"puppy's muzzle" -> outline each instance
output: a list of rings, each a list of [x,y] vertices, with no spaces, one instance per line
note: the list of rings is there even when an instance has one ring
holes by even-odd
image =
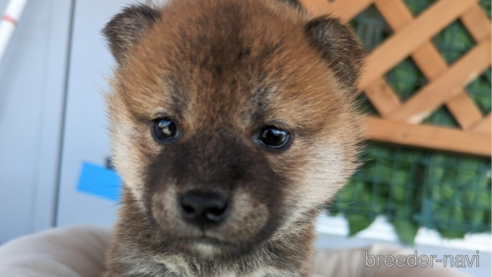
[[[219,193],[190,190],[179,197],[178,206],[179,211],[183,219],[187,222],[202,228],[209,227],[217,225],[226,219],[230,213],[230,201],[227,197]]]

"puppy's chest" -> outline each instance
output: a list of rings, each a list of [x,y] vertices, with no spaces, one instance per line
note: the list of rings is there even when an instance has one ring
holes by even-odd
[[[259,266],[253,269],[247,269],[242,271],[232,265],[227,268],[219,266],[205,269],[198,266],[191,266],[180,257],[168,257],[164,259],[155,260],[162,266],[166,267],[170,277],[246,277],[290,277],[299,276],[294,273],[282,270],[269,266]]]
[[[259,270],[249,274],[243,274],[245,275],[235,273],[233,272],[223,272],[225,273],[217,276],[230,277],[281,277],[288,276],[284,274],[286,273],[277,272],[279,273],[274,273],[270,272],[273,270]]]
[[[204,276],[211,277],[282,277],[297,276],[291,274],[293,273],[282,272],[278,270],[268,269],[260,269],[249,273],[238,273],[233,271],[227,270],[220,271],[214,274],[210,274],[204,275],[200,272],[189,274],[183,272],[169,271],[169,275],[166,275],[166,277],[196,277],[200,276],[200,277]]]
[[[230,271],[223,271],[219,273],[212,275],[208,275],[206,276],[213,277],[284,277],[295,276],[288,273],[284,272],[277,271],[277,273],[272,273],[272,270],[260,270],[250,273],[240,274]],[[170,277],[194,277],[203,276],[198,273],[198,275],[189,275],[172,272],[169,276]]]

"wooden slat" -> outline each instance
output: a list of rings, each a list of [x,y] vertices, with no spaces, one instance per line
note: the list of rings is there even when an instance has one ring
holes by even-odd
[[[428,41],[424,43],[412,53],[412,57],[423,73],[428,79],[433,78],[447,69],[447,64],[433,44]],[[398,32],[413,21],[414,19],[412,15],[404,3],[400,0],[380,0],[376,1],[375,5],[390,27],[396,32]]]
[[[383,75],[420,46],[431,39],[435,35],[445,27],[458,18],[458,16],[475,4],[479,0],[441,0],[429,8],[411,23],[388,39],[368,56],[366,69],[360,83],[360,89],[365,90],[373,82]]]
[[[460,90],[457,95],[453,96],[446,101],[446,106],[460,126],[464,131],[468,130],[478,121],[482,120],[482,113],[466,91]]]
[[[312,15],[314,16],[318,16],[331,13],[331,4],[326,0],[298,0],[298,1],[303,7],[306,10]]]
[[[375,82],[371,86],[365,90],[365,94],[376,109],[381,117],[385,117],[389,115],[397,109],[401,104],[399,98],[395,94],[392,89],[382,77]]]
[[[351,0],[337,0],[331,4],[332,14],[340,18],[344,22],[348,22],[364,10],[374,2],[374,0],[359,0],[355,1]]]
[[[423,73],[429,81],[433,81],[448,68],[446,62],[432,43],[426,42],[413,53],[412,57]],[[462,89],[456,96],[448,100],[446,104],[452,114],[462,128],[466,130],[476,122],[482,118],[482,114],[466,92]],[[400,0],[377,0],[375,5],[383,16],[390,27],[397,32],[413,21],[412,15],[404,3]],[[478,22],[481,24],[484,22]]]
[[[492,122],[491,118],[491,114],[489,113],[488,115],[481,120],[477,122],[474,126],[471,127],[471,131],[484,134],[491,134],[491,126]]]
[[[377,79],[370,85],[365,89],[365,93],[371,102],[377,110],[380,116],[384,118],[390,114],[398,108],[401,104],[399,99],[396,95],[392,88],[389,86],[384,78]],[[374,2],[376,6],[382,6],[391,5],[393,0],[378,0]],[[401,28],[401,26],[393,27],[390,22],[386,18],[386,20],[393,29]],[[398,17],[398,9],[390,15],[393,16]]]
[[[460,90],[457,94],[446,101],[446,105],[449,110],[455,119],[463,130],[468,130],[475,122],[479,121],[482,117],[481,112],[465,90]]]
[[[409,24],[414,20],[412,14],[408,10],[406,6],[402,1],[398,0],[378,0],[374,3],[376,7],[390,27],[391,29],[395,30],[402,30],[405,26]]]
[[[447,63],[442,57],[440,53],[434,45],[434,44],[430,42],[426,42],[413,53],[412,52],[412,57],[415,62],[419,67],[424,75],[429,79],[435,79],[439,75],[446,71],[448,67]]]
[[[491,136],[477,133],[466,132],[461,130],[427,125],[414,125],[389,121],[371,117],[367,117],[366,122],[367,126],[366,130],[368,138],[374,140],[419,147],[441,150],[472,154],[491,157]]]
[[[374,2],[374,0],[360,0],[356,1],[348,0],[338,0],[330,4],[327,0],[299,0],[299,3],[308,11],[314,16],[319,16],[325,14],[330,14],[339,18],[344,22],[348,22],[354,17],[356,16]]]
[[[479,42],[490,35],[492,30],[491,23],[487,16],[483,10],[479,5],[473,5],[470,9],[465,12],[461,18],[462,22],[476,42]]]
[[[419,91],[388,118],[392,120],[415,124],[419,123],[429,115],[445,101],[460,92],[462,88],[478,76],[483,71],[489,67],[491,63],[491,52],[490,54],[491,45],[490,40],[486,40],[475,47],[453,65],[442,75],[434,81]]]

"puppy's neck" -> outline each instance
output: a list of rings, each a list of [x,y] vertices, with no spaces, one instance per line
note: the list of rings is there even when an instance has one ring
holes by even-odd
[[[120,219],[115,230],[114,240],[110,252],[111,261],[108,266],[113,267],[111,272],[120,272],[121,276],[177,276],[190,277],[194,276],[209,277],[229,276],[246,277],[306,277],[310,275],[313,248],[315,216],[311,215],[298,224],[305,226],[287,234],[277,234],[270,240],[265,242],[259,247],[250,253],[224,261],[205,260],[185,254],[165,245],[158,237],[147,219],[147,215],[139,209],[130,193],[126,192],[124,197],[120,214]]]

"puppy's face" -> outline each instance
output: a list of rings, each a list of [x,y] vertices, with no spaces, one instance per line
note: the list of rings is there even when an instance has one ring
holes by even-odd
[[[160,10],[139,6],[128,8],[112,20],[105,29],[112,51],[118,62],[112,93],[108,95],[111,124],[110,133],[112,139],[115,165],[135,203],[161,240],[179,251],[210,259],[238,255],[253,249],[263,242],[303,228],[311,220],[316,210],[333,196],[355,169],[360,117],[354,110],[352,102],[359,71],[362,50],[348,29],[336,20],[324,17],[310,20],[289,7],[274,2],[255,0],[181,0],[172,2]]]

